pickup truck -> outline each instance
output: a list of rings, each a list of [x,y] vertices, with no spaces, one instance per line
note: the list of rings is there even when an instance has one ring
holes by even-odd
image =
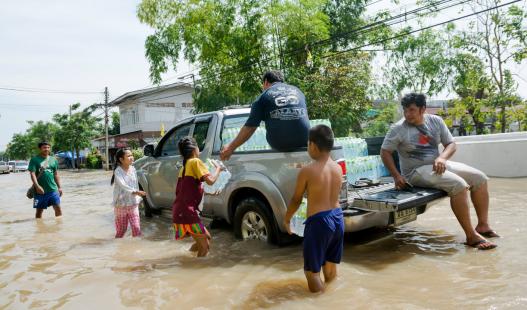
[[[256,239],[278,244],[288,240],[283,223],[288,203],[293,194],[299,169],[311,161],[305,147],[291,152],[279,152],[275,150],[256,150],[236,151],[228,161],[224,163],[231,175],[222,190],[204,196],[201,216],[207,219],[222,219],[233,225],[235,235],[242,239]],[[144,157],[135,162],[140,188],[147,193],[144,203],[145,216],[169,210],[174,200],[178,172],[182,165],[182,158],[178,151],[177,143],[182,137],[191,136],[195,138],[200,149],[200,157],[204,162],[208,159],[218,159],[223,142],[221,134],[232,128],[240,128],[245,122],[250,112],[249,108],[238,108],[198,114],[181,121],[163,136],[156,146],[149,144],[144,147]],[[428,209],[432,203],[445,196],[443,192],[434,189],[412,188],[406,191],[396,191],[392,182],[385,182],[375,185],[357,188],[348,185],[342,147],[335,146],[330,154],[343,169],[342,189],[340,195],[340,205],[343,210],[346,232],[352,232],[374,227],[398,226],[414,220]]]

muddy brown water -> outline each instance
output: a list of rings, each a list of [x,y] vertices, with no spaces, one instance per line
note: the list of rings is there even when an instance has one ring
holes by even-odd
[[[99,171],[78,173],[61,172],[65,194],[62,202],[64,217],[56,220],[51,209],[45,211],[43,220],[36,222],[30,201],[23,196],[30,179],[26,173],[0,175],[0,309],[251,309],[260,308],[315,309],[527,309],[527,179],[494,179],[490,180],[491,196],[491,222],[503,238],[497,239],[498,249],[484,252],[464,247],[462,233],[445,199],[415,221],[390,232],[374,231],[348,236],[338,278],[322,296],[308,293],[303,273],[301,248],[299,244],[280,248],[259,243],[236,240],[228,228],[212,229],[213,241],[209,258],[195,259],[188,251],[191,241],[174,241],[168,220],[160,218],[142,219],[143,239],[131,239],[129,231],[124,239],[115,240],[108,173]]]

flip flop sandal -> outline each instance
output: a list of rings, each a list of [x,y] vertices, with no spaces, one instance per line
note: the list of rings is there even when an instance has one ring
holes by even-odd
[[[470,244],[466,243],[463,243],[466,245],[471,247],[476,248],[479,250],[488,250],[493,249],[497,247],[497,245],[493,243],[486,240],[480,240],[478,241]],[[491,244],[488,246],[484,246],[482,245],[486,243]]]
[[[494,231],[492,230],[488,230],[490,231],[482,232],[478,232],[480,235],[486,238],[498,238],[501,236],[499,235]]]

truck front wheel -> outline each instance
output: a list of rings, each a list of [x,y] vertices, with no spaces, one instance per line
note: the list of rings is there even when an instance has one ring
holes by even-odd
[[[154,211],[148,202],[147,197],[143,197],[142,202],[141,202],[144,212],[144,216],[147,218],[152,218],[153,216]],[[139,186],[140,191],[144,191],[142,187],[143,186]]]
[[[236,237],[245,240],[259,240],[271,243],[275,238],[276,231],[273,218],[265,203],[256,198],[246,198],[239,202],[236,209],[234,219],[234,228]]]

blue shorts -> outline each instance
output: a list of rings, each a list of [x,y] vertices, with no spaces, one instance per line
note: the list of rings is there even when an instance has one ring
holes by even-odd
[[[41,195],[42,194],[35,194],[34,199],[34,203],[33,207],[37,209],[47,209],[47,207],[52,206],[60,206],[60,197],[59,192],[54,191],[54,192],[45,193]]]
[[[319,274],[322,266],[327,262],[339,264],[341,260],[343,249],[344,229],[343,214],[340,208],[330,210],[317,213],[309,217],[305,222],[303,247],[304,265],[304,270]]]

